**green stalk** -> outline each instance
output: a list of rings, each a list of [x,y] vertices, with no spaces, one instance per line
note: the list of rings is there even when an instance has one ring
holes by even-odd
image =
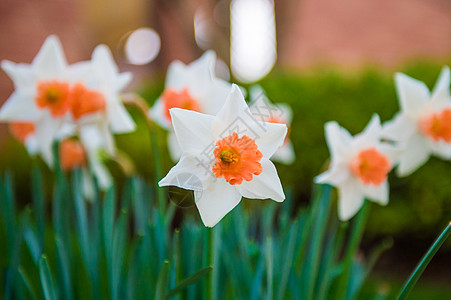
[[[435,254],[451,233],[451,221],[434,243],[429,249],[409,278],[397,299],[400,300],[406,298],[431,260]]]
[[[350,236],[347,248],[343,260],[343,264],[344,268],[343,272],[339,278],[339,281],[335,299],[339,300],[344,299],[348,291],[349,279],[351,272],[353,261],[358,249],[364,229],[368,215],[370,205],[366,199],[363,205],[354,222]]]

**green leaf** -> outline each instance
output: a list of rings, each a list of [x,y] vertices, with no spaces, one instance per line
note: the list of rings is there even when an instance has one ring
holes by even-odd
[[[42,252],[44,246],[45,232],[45,212],[43,191],[43,187],[41,175],[39,168],[35,163],[33,166],[31,178],[33,206],[33,209],[35,220],[37,227],[37,232],[39,240],[39,244]]]
[[[173,297],[177,294],[181,292],[190,285],[196,283],[209,273],[214,268],[210,266],[205,268],[190,276],[182,281],[173,289],[166,295],[166,299]]]
[[[45,255],[42,255],[39,264],[39,271],[41,282],[42,287],[44,294],[45,299],[48,300],[56,300],[57,298],[55,288],[52,277],[51,271],[48,264],[47,259]]]
[[[166,295],[168,290],[168,285],[170,272],[170,266],[169,261],[165,260],[160,270],[157,281],[156,285],[156,289],[155,298],[153,299],[160,300],[166,299]]]
[[[37,295],[25,270],[20,266],[18,269],[18,271],[22,280],[30,295],[32,299],[36,300],[37,298],[38,300]]]

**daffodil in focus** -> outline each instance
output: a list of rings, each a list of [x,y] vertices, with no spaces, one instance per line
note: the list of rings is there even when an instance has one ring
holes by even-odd
[[[177,162],[182,152],[173,133],[173,128],[170,111],[171,108],[180,108],[208,114],[216,114],[224,104],[231,87],[230,83],[216,77],[214,71],[216,59],[216,53],[210,50],[206,52],[197,60],[187,65],[179,61],[175,61],[170,64],[166,78],[165,87],[164,91],[149,112],[149,117],[158,124],[169,131],[168,140],[169,151],[173,160]]]
[[[279,202],[285,199],[284,193],[275,167],[269,159],[283,143],[287,132],[287,127],[282,124],[260,122],[253,117],[238,86],[233,85],[225,104],[216,116],[208,115],[193,111],[176,108],[171,109],[171,115],[175,133],[178,142],[183,152],[180,160],[159,183],[160,186],[176,186],[194,191],[195,202],[203,222],[208,227],[213,227],[230,211],[239,203],[242,197],[254,199],[263,199],[270,198]]]
[[[385,138],[396,142],[403,151],[399,158],[399,165],[396,172],[400,176],[407,176],[423,165],[429,158],[432,154],[444,159],[451,159],[451,107],[450,84],[450,71],[448,67],[444,67],[431,94],[426,85],[422,82],[401,73],[395,74],[395,82],[401,110],[393,120],[385,123],[383,133]]]
[[[355,136],[351,136],[348,131],[341,127],[335,122],[328,122],[325,126],[325,132],[327,144],[331,154],[331,160],[329,169],[315,178],[315,183],[328,183],[338,188],[339,196],[338,214],[340,219],[344,221],[348,220],[354,216],[364,203],[365,198],[383,205],[388,203],[389,190],[387,178],[388,174],[392,168],[396,150],[389,145],[381,142],[380,137],[382,129],[378,115],[374,115],[370,122],[362,133]]]
[[[257,85],[255,85],[250,88],[250,94],[251,102],[249,106],[252,113],[256,119],[263,122],[286,124],[289,129],[292,119],[292,112],[290,107],[285,104],[272,104],[261,87]],[[291,141],[289,138],[289,130],[283,144],[274,154],[271,159],[285,164],[289,164],[293,163],[295,159],[295,155]]]
[[[51,148],[52,143],[63,122],[65,117],[70,109],[70,99],[69,99],[71,80],[66,60],[59,41],[55,36],[50,36],[46,40],[31,64],[17,64],[6,60],[2,61],[1,66],[4,70],[14,82],[15,90],[5,103],[0,110],[0,120],[11,122],[30,122],[34,124],[34,134],[36,138],[38,151],[49,166],[53,165],[53,158]]]

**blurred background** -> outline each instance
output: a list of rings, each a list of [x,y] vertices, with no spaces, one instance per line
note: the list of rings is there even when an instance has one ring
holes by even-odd
[[[302,206],[309,202],[312,178],[319,173],[328,154],[323,134],[323,123],[334,119],[354,134],[362,130],[374,112],[379,113],[383,121],[390,120],[399,108],[392,78],[395,71],[402,71],[432,87],[443,65],[451,63],[451,0],[285,0],[130,0],[0,0],[0,59],[30,63],[49,34],[56,34],[61,40],[69,63],[89,59],[96,44],[103,43],[110,47],[121,71],[132,71],[135,79],[129,89],[138,91],[151,105],[163,90],[165,72],[170,62],[175,59],[188,63],[196,59],[207,49],[214,49],[218,56],[216,71],[218,76],[244,85],[259,82],[274,102],[285,102],[292,106],[294,113],[291,135],[297,157],[293,166],[278,166],[283,183]],[[385,209],[374,205],[365,236],[364,250],[386,238],[392,238],[394,245],[377,264],[374,277],[393,277],[394,281],[403,281],[439,232],[451,218],[451,163],[433,159],[409,178],[399,179],[392,175],[390,204]],[[451,279],[451,242],[449,241],[425,271],[426,280],[419,282],[426,294],[431,293],[431,289],[449,291]],[[12,169],[19,181],[27,182],[28,159],[24,150],[10,138],[5,125],[0,126],[0,168]],[[141,137],[142,131],[118,137],[118,145],[137,162],[149,161],[150,143]],[[0,76],[0,102],[4,102],[13,90],[12,82],[2,70]],[[152,178],[150,165],[137,163],[136,169],[144,176]],[[167,156],[163,164],[166,172],[173,164]],[[165,132],[160,131],[161,144],[164,148]]]

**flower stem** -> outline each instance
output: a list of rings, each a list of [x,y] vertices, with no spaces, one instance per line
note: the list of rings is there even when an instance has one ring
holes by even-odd
[[[335,299],[339,300],[342,299],[349,299],[349,278],[351,274],[352,267],[353,261],[358,250],[359,245],[362,237],[369,211],[370,203],[366,200],[363,205],[354,222],[351,230],[349,240],[346,251],[344,255],[343,262],[344,270],[342,274],[339,279],[339,283],[338,288]]]
[[[406,298],[431,260],[435,254],[451,233],[451,221],[434,243],[429,249],[409,278],[397,299],[400,300]]]

